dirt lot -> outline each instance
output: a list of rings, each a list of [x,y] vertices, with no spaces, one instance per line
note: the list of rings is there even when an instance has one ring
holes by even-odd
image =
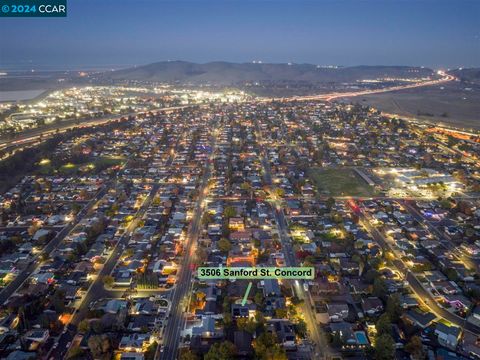
[[[362,104],[368,104],[381,110],[388,113],[394,113],[402,116],[411,117],[437,124],[448,125],[461,128],[466,128],[480,130],[480,86],[470,85],[466,85],[458,82],[454,82],[441,86],[413,89],[390,93],[376,94],[354,98],[346,99],[343,101],[359,102]]]

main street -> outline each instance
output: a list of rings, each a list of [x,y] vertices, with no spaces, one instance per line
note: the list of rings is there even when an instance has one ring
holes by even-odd
[[[168,360],[175,360],[177,354],[180,342],[181,332],[184,327],[186,309],[188,304],[193,273],[192,266],[194,258],[194,245],[197,241],[201,230],[201,219],[204,208],[204,201],[206,197],[208,189],[208,184],[211,174],[211,163],[214,157],[216,140],[214,135],[212,135],[211,144],[211,154],[205,165],[204,171],[199,188],[199,193],[190,225],[187,236],[187,242],[184,249],[184,253],[175,288],[171,294],[170,300],[173,305],[169,317],[167,325],[168,330],[164,334],[163,345],[158,347],[155,359]]]

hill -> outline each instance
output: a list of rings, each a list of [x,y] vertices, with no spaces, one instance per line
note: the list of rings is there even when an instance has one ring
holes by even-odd
[[[469,83],[473,84],[480,85],[480,68],[468,68],[464,69],[458,69],[451,72],[453,75],[457,76],[460,80],[461,81],[465,83]]]
[[[426,68],[403,66],[365,66],[343,67],[321,67],[310,64],[279,64],[245,63],[213,62],[202,64],[180,61],[167,61],[110,72],[102,74],[106,80],[129,80],[150,81],[198,84],[229,85],[260,81],[279,82],[277,81],[315,83],[349,83],[361,80],[383,78],[416,78],[434,75],[431,69]]]

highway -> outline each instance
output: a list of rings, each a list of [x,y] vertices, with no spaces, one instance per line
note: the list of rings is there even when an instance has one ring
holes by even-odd
[[[317,100],[332,101],[341,98],[354,97],[375,94],[380,93],[391,92],[410,89],[443,84],[457,79],[451,75],[441,71],[437,72],[443,78],[434,80],[420,82],[411,84],[394,86],[385,88],[351,92],[336,92],[328,94],[324,94],[308,96],[300,96],[287,98],[284,100],[291,101],[304,101]]]
[[[55,347],[51,349],[48,357],[51,359],[60,359],[65,356],[76,333],[76,328],[81,320],[85,317],[88,308],[91,303],[103,297],[109,297],[113,292],[105,288],[103,282],[103,277],[110,274],[113,270],[138,222],[144,215],[160,186],[161,182],[153,183],[152,189],[140,208],[135,215],[135,218],[113,249],[103,267],[98,274],[87,290],[80,303],[73,313],[70,322],[65,326],[64,330],[56,342]],[[111,180],[98,191],[94,198],[89,201],[76,216],[74,220],[60,231],[45,247],[43,252],[49,254],[57,247],[70,232],[84,217],[92,208],[107,192],[113,185],[115,180]],[[18,289],[39,266],[39,256],[36,256],[26,269],[25,269],[5,288],[0,293],[0,301],[3,303]],[[191,237],[187,251],[190,251],[195,233],[198,236],[202,208],[199,209],[200,214],[195,220],[191,228]],[[201,205],[205,196],[203,190],[207,185],[210,172],[208,163],[202,182],[202,190],[197,207]],[[184,285],[186,284],[190,285],[191,272],[190,270],[189,275],[185,272],[179,283]],[[166,162],[167,167],[171,165],[175,156],[176,152],[172,152]],[[174,338],[172,342],[176,345],[171,347],[176,352],[178,345],[179,338]],[[185,287],[181,287],[180,291],[176,291],[178,286],[172,290],[179,294],[185,290]],[[168,108],[168,110],[177,110],[185,107],[177,107],[175,108]],[[192,258],[189,256],[185,256],[186,261]],[[179,145],[178,137],[175,147]],[[186,269],[189,270],[189,263],[187,263]],[[125,168],[128,162],[126,162],[123,168]],[[188,278],[188,281],[181,280]]]
[[[194,246],[199,236],[201,229],[201,219],[204,207],[203,204],[206,197],[208,186],[208,181],[211,175],[211,161],[207,161],[199,189],[199,195],[194,209],[194,213],[188,230],[187,241],[184,251],[180,269],[178,274],[176,287],[171,294],[171,299],[172,306],[163,340],[163,345],[158,347],[155,359],[168,360],[172,360],[176,359],[177,354],[180,342],[181,332],[184,327],[186,310],[189,303],[190,288],[192,284],[192,277],[193,273],[192,266],[194,258]],[[215,137],[212,135],[212,149],[210,159],[213,159],[215,148]]]
[[[48,129],[41,127],[25,131],[14,138],[4,138],[0,139],[0,150],[10,149],[11,150],[17,150],[26,147],[35,145],[59,133],[63,133],[71,129],[101,125],[106,123],[115,121],[132,116],[144,115],[148,113],[156,113],[164,111],[174,111],[196,106],[196,104],[182,106],[152,109],[153,110],[125,114],[121,115],[115,115],[104,117],[100,119],[96,119],[84,120],[78,124],[76,122],[66,121],[57,125],[52,130],[49,125]]]
[[[61,133],[73,128],[79,127],[94,126],[118,120],[124,117],[141,115],[152,112],[153,113],[163,111],[172,111],[197,106],[207,106],[203,105],[192,104],[183,106],[160,108],[151,110],[120,115],[113,115],[99,119],[83,120],[80,124],[72,123],[70,120],[60,124],[53,129],[38,128],[26,131],[13,139],[0,139],[0,151],[7,148],[14,149],[36,144],[43,141],[59,132]],[[310,101],[314,100],[327,101],[331,101],[341,98],[352,97],[410,89],[428,86],[438,85],[455,80],[454,76],[441,71],[437,73],[443,78],[437,80],[425,81],[411,84],[395,86],[379,89],[351,92],[336,92],[324,94],[303,96],[297,96],[281,98],[266,98],[256,99],[260,102],[283,101]]]
[[[211,173],[211,163],[207,160],[201,181],[199,194],[188,233],[184,255],[178,276],[177,285],[170,293],[173,306],[168,322],[162,348],[159,346],[155,359],[172,360],[176,358],[185,321],[185,312],[193,274],[192,265],[194,257],[193,251],[201,229],[200,223],[206,191]],[[52,357],[58,360],[64,356],[75,333],[75,328],[84,316],[90,304],[107,293],[103,286],[102,277],[111,273],[123,250],[122,245],[126,244],[137,220],[141,218],[150,204],[160,185],[155,183],[150,193],[135,216],[135,220],[118,242],[97,277],[92,283],[65,332],[59,337],[58,346],[53,350]],[[134,113],[121,116],[85,121],[77,125],[66,124],[55,130],[37,129],[12,140],[0,140],[0,149],[13,147],[20,148],[43,141],[59,132],[64,132],[71,128],[100,125],[139,113]],[[305,300],[302,308],[310,335],[316,346],[315,358],[325,358],[331,355],[325,336],[317,323],[308,292],[304,290],[302,281],[292,282],[292,287],[299,298]],[[449,312],[437,304],[431,295],[401,261],[397,259],[393,262],[400,272],[406,274],[406,279],[419,298],[428,300],[428,305],[435,314],[461,327],[479,333],[480,328]],[[357,96],[436,85],[454,80],[454,76],[442,73],[442,79],[388,88],[347,93],[334,93],[281,99],[288,101],[303,101],[318,100],[331,101],[338,98]],[[59,245],[68,234],[88,212],[106,193],[114,181],[104,185],[94,198],[88,202],[71,223],[64,227],[45,247],[43,252],[49,254]],[[298,266],[292,247],[286,218],[281,208],[274,208],[274,214],[287,266]],[[39,266],[37,256],[9,285],[0,292],[0,303],[5,302]],[[272,181],[271,169],[265,149],[262,148],[260,154],[265,183],[271,185]],[[367,228],[378,243],[385,247],[391,247],[376,228],[372,227],[369,221],[364,217]],[[184,106],[156,109],[148,112],[173,111],[197,105]],[[215,139],[212,135],[212,155],[214,154]],[[257,132],[262,135],[257,123]]]

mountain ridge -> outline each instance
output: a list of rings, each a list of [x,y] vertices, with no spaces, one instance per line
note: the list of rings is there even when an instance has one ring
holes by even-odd
[[[385,78],[413,78],[435,76],[433,69],[412,66],[364,65],[345,67],[327,67],[304,63],[300,64],[294,63],[235,63],[223,61],[216,61],[204,63],[195,63],[186,61],[177,60],[173,61],[162,61],[140,66],[103,73],[106,78],[113,80],[131,80],[169,82],[201,84],[202,83],[210,83],[220,85],[230,85],[249,82],[278,81],[319,83],[340,82],[352,82],[370,79]]]

